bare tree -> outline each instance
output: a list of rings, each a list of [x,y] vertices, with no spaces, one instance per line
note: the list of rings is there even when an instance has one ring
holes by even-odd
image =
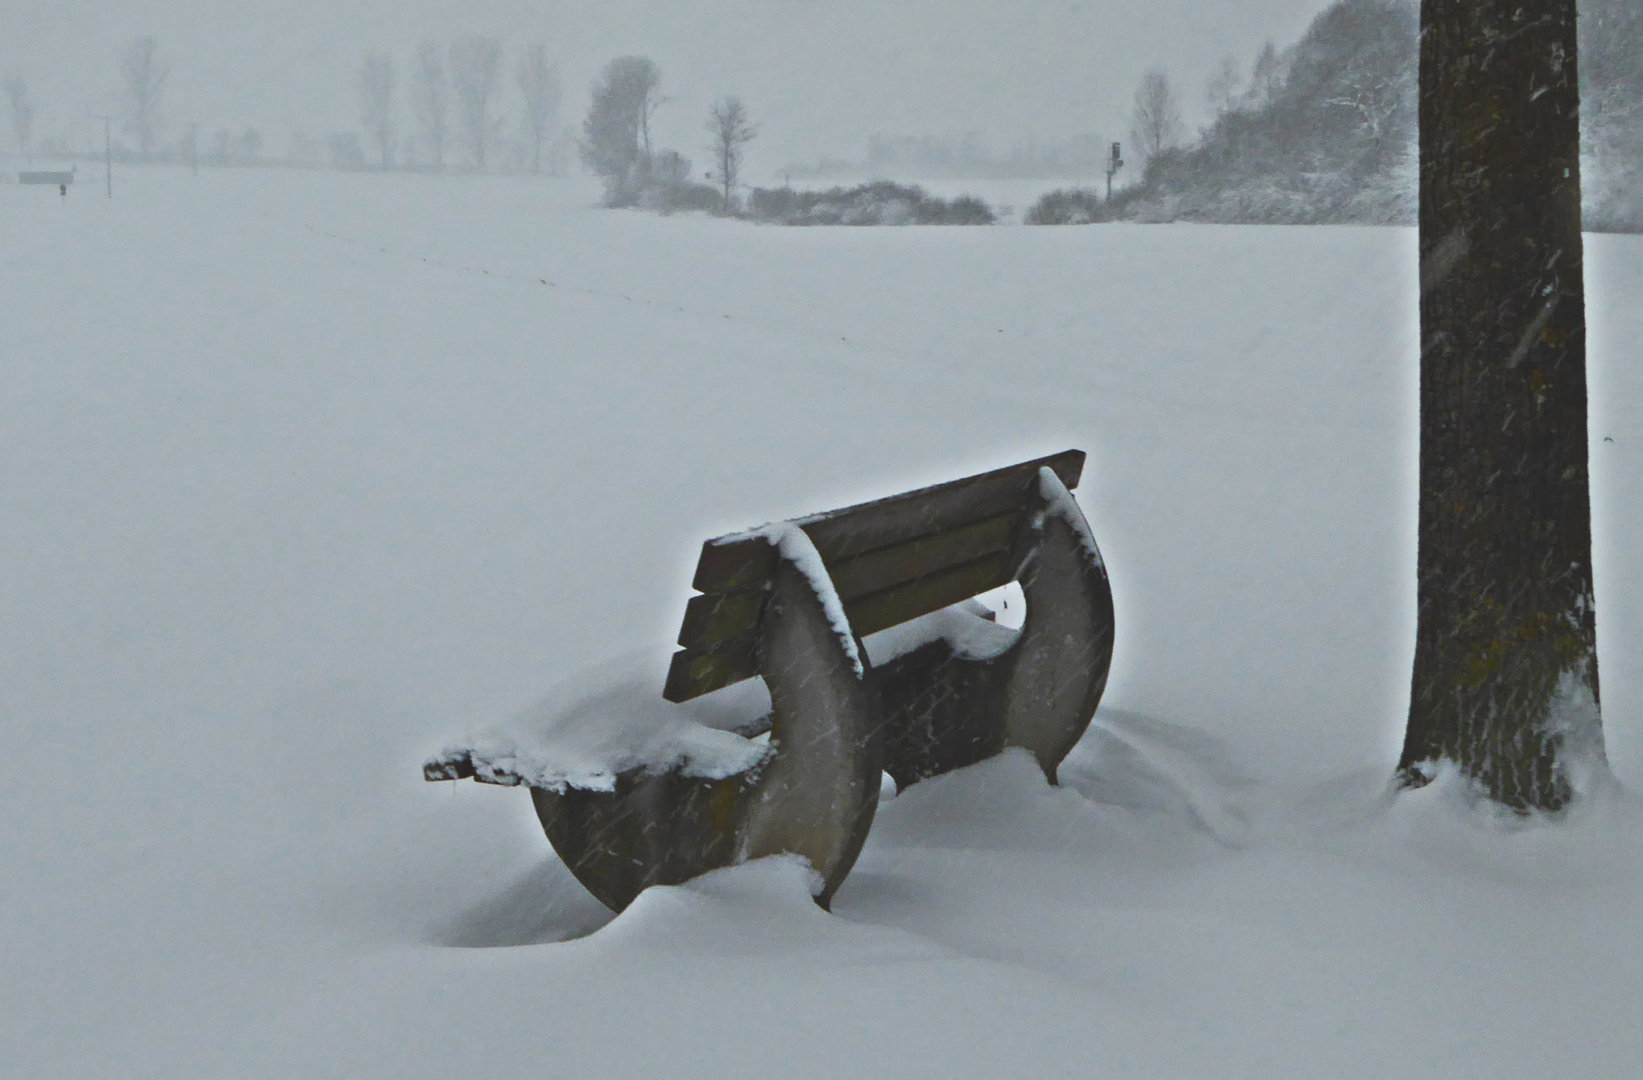
[[[530,150],[531,170],[537,173],[541,172],[543,148],[548,139],[560,103],[561,89],[557,72],[547,57],[546,47],[540,43],[528,46],[521,60],[518,71],[518,80],[524,103],[524,131]]]
[[[128,106],[126,129],[136,138],[139,155],[145,159],[149,157],[159,128],[164,87],[169,73],[169,67],[157,59],[158,42],[154,36],[143,36],[132,41],[122,54],[121,69]]]
[[[723,192],[722,214],[731,214],[734,189],[737,184],[746,145],[754,139],[758,128],[749,121],[744,105],[738,97],[730,96],[718,100],[712,108],[707,126],[711,138],[710,150],[717,167],[716,175]]]
[[[1166,73],[1160,69],[1152,69],[1144,75],[1135,94],[1130,133],[1131,140],[1142,159],[1143,166],[1163,151],[1176,144],[1180,134],[1181,122],[1179,108]]]
[[[450,49],[451,79],[457,98],[470,161],[476,168],[483,169],[486,163],[486,151],[492,135],[493,123],[490,114],[490,101],[496,85],[501,51],[500,43],[495,38],[467,38],[452,42]]]
[[[1364,138],[1372,145],[1377,159],[1383,154],[1387,135],[1401,116],[1405,115],[1413,89],[1409,84],[1410,80],[1400,78],[1380,79],[1363,78],[1350,81],[1339,94],[1326,99],[1324,103],[1348,110],[1356,119]]]
[[[425,150],[430,163],[437,168],[443,168],[447,128],[448,102],[447,86],[442,51],[436,43],[426,42],[419,47],[412,91],[413,105]]]
[[[366,56],[359,78],[363,126],[378,151],[382,169],[391,167],[394,146],[393,123],[393,100],[395,84],[395,72],[392,60],[388,55],[372,53]]]
[[[639,160],[648,160],[651,154],[649,119],[659,103],[660,72],[654,62],[644,57],[629,56],[616,58],[607,63],[592,86],[590,109],[584,123],[580,149],[583,160],[595,173],[609,180],[625,176]]]
[[[1451,767],[1489,798],[1521,812],[1561,809],[1606,769],[1600,713],[1592,566],[1580,175],[1580,117],[1575,0],[1426,0],[1421,9],[1419,80],[1420,436],[1416,643],[1409,716],[1398,774],[1407,786],[1421,786]]]
[[[34,113],[34,107],[29,98],[27,84],[21,76],[13,76],[5,82],[5,91],[8,99],[12,128],[20,152],[27,158],[32,159],[32,129]]]

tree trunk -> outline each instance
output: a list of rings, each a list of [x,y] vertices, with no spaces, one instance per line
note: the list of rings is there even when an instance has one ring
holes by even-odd
[[[1520,811],[1559,809],[1578,793],[1586,771],[1603,767],[1591,564],[1575,0],[1422,0],[1420,75],[1421,414],[1417,640],[1408,727],[1399,772],[1404,783],[1419,787],[1450,762],[1491,798]]]

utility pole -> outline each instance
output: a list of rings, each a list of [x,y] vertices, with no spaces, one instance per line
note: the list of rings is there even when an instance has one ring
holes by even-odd
[[[112,199],[112,167],[111,144],[111,116],[103,114],[93,114],[87,113],[94,119],[99,119],[103,121],[105,130],[105,182],[107,198]]]
[[[1121,143],[1113,142],[1110,148],[1110,156],[1106,166],[1106,198],[1109,203],[1112,197],[1112,188],[1114,176],[1124,165],[1121,155]]]

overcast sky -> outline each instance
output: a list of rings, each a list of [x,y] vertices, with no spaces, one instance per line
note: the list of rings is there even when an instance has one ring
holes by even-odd
[[[1122,139],[1133,88],[1144,69],[1163,65],[1177,82],[1189,119],[1199,119],[1203,87],[1224,55],[1245,65],[1264,40],[1291,43],[1327,0],[1012,0],[608,0],[577,4],[547,0],[354,0],[0,0],[0,77],[26,77],[38,106],[37,135],[90,131],[85,113],[119,108],[116,58],[122,44],[141,33],[155,35],[172,70],[165,110],[170,132],[191,121],[209,130],[257,126],[270,152],[283,152],[295,130],[316,134],[359,127],[356,76],[366,51],[390,51],[403,70],[418,41],[479,34],[502,39],[509,69],[501,105],[505,120],[518,117],[510,68],[521,44],[543,41],[559,64],[565,91],[562,122],[577,122],[586,108],[588,83],[604,60],[627,52],[651,56],[662,70],[667,100],[655,120],[660,143],[700,156],[707,107],[716,94],[739,93],[762,128],[755,163],[766,169],[825,156],[861,158],[868,135],[979,131],[1003,147],[1015,140],[1058,141],[1084,132]]]

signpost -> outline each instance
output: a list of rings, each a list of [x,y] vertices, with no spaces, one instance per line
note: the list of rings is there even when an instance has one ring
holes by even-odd
[[[25,171],[19,173],[19,183],[27,185],[47,185],[58,186],[61,196],[66,197],[67,187],[75,180],[75,173],[71,171]]]
[[[1124,163],[1121,157],[1121,143],[1113,142],[1110,148],[1110,156],[1106,168],[1106,198],[1109,203],[1112,197],[1112,187],[1114,176],[1123,167]]]
[[[112,162],[111,139],[111,123],[112,117],[108,115],[90,113],[88,109],[87,115],[94,119],[99,119],[103,121],[105,130],[105,181],[107,198],[112,198]]]

